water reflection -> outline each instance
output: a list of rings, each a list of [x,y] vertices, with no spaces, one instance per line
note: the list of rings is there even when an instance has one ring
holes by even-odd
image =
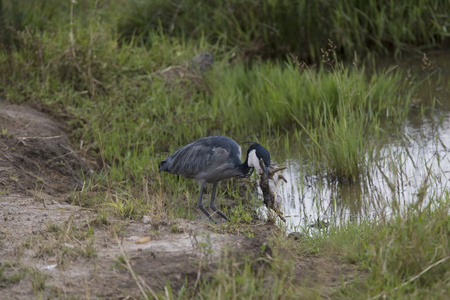
[[[450,170],[450,159],[448,150],[450,146],[450,117],[443,117],[436,114],[440,125],[436,126],[436,120],[422,120],[421,125],[416,127],[417,123],[407,122],[404,129],[406,142],[393,140],[381,150],[380,159],[365,177],[356,184],[341,184],[337,182],[328,182],[309,176],[304,172],[308,169],[307,162],[294,159],[286,159],[283,165],[289,168],[283,172],[288,182],[282,184],[283,212],[287,220],[288,230],[300,231],[309,228],[319,220],[329,222],[333,225],[338,225],[349,220],[359,222],[365,219],[382,218],[389,216],[394,211],[413,205],[427,205],[430,200],[441,195],[447,187]]]
[[[450,171],[449,149],[450,145],[450,118],[447,114],[450,110],[450,65],[449,52],[430,56],[431,65],[435,68],[423,69],[420,57],[412,57],[401,62],[384,60],[385,68],[397,64],[408,74],[416,74],[415,78],[409,77],[404,80],[420,81],[424,83],[416,90],[409,116],[401,128],[384,128],[388,131],[394,129],[395,133],[392,138],[380,151],[379,159],[361,180],[354,184],[341,184],[337,182],[328,182],[314,176],[306,156],[301,153],[287,153],[282,151],[283,140],[279,142],[280,147],[274,147],[273,156],[279,159],[278,165],[284,165],[289,168],[282,172],[288,181],[280,186],[283,200],[283,211],[287,221],[288,231],[300,231],[307,230],[319,220],[338,226],[344,222],[351,221],[360,222],[367,219],[384,218],[396,211],[410,207],[432,204],[433,199],[441,196],[448,187],[448,178]],[[307,145],[309,141],[301,141],[302,145]],[[294,144],[295,151],[301,148]],[[261,211],[265,215],[265,207]],[[401,133],[401,139],[396,138]],[[283,155],[289,156],[283,160]]]

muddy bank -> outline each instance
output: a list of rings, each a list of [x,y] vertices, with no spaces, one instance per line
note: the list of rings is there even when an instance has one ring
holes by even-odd
[[[80,156],[72,149],[67,136],[61,124],[51,119],[42,113],[30,107],[10,104],[0,100],[0,189],[4,192],[31,195],[37,191],[43,192],[55,196],[59,194],[67,193],[82,186],[83,181],[82,177],[90,175],[90,169]]]

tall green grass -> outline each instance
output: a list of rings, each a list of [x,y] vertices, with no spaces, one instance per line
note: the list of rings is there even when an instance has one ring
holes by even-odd
[[[356,112],[361,109],[364,115],[364,119],[368,121],[381,118],[402,119],[408,112],[407,98],[409,87],[402,85],[403,78],[401,72],[383,72],[367,75],[364,70],[350,69],[338,67],[330,72],[324,68],[314,69],[302,68],[293,63],[281,64],[267,62],[253,65],[250,69],[242,65],[217,67],[211,79],[211,89],[215,91],[210,100],[214,118],[220,118],[222,124],[237,127],[244,124],[255,124],[255,128],[260,128],[258,124],[265,123],[270,127],[289,130],[298,123],[316,125],[322,124],[331,117],[336,117],[345,111]]]
[[[344,68],[340,63],[332,63],[332,70],[326,68],[312,69],[294,62],[282,64],[266,63],[255,64],[250,68],[240,65],[229,67],[217,67],[213,75],[209,77],[212,88],[216,92],[211,96],[210,104],[214,118],[220,122],[223,129],[233,128],[233,132],[244,133],[252,132],[262,136],[264,132],[270,132],[275,136],[288,132],[308,136],[311,145],[306,149],[316,170],[324,169],[332,178],[352,183],[371,165],[377,154],[377,150],[383,143],[383,129],[380,123],[389,124],[399,124],[407,115],[414,88],[403,83],[403,73],[390,70],[373,73],[369,75],[363,70]]]
[[[333,233],[332,241],[329,245],[334,245],[334,251],[341,252],[344,248],[345,256],[350,260],[359,264],[370,271],[369,276],[361,285],[357,284],[342,288],[342,293],[344,297],[353,296],[372,297],[376,299],[384,297],[422,299],[420,298],[443,299],[450,290],[449,270],[450,264],[450,239],[449,196],[447,192],[442,195],[433,197],[425,207],[414,205],[403,209],[391,217],[385,219],[377,220],[378,224],[362,224],[362,227],[351,225],[338,232]]]
[[[245,57],[282,58],[293,52],[304,60],[320,61],[323,46],[329,38],[337,42],[339,55],[348,59],[353,58],[355,52],[362,56],[370,53],[383,54],[393,53],[398,57],[403,52],[441,46],[448,43],[450,18],[446,12],[450,10],[450,4],[443,0],[431,0],[403,3],[371,0],[367,1],[348,0],[344,1],[280,1],[228,0],[200,3],[196,1],[157,1],[132,3],[119,24],[118,31],[126,41],[137,37],[143,44],[152,45],[153,30],[160,28],[166,35],[194,39],[205,39],[212,44],[223,44],[229,49],[234,49]]]
[[[14,0],[4,1],[0,14],[0,27],[3,33],[0,41],[5,45],[18,45],[14,32],[26,30],[43,32],[49,31],[67,21],[70,10],[77,23],[89,23],[86,14],[95,14],[101,22],[107,22],[109,31],[115,34],[125,44],[131,41],[151,47],[158,45],[157,30],[167,36],[179,39],[205,41],[213,47],[234,51],[238,56],[248,58],[284,58],[289,54],[295,54],[303,60],[320,62],[322,54],[321,50],[330,38],[338,44],[337,52],[341,58],[352,59],[355,52],[362,56],[370,54],[393,54],[397,57],[405,52],[420,51],[448,45],[450,19],[446,12],[450,10],[450,4],[444,0],[427,0],[410,3],[347,0],[343,1],[292,1],[280,0],[272,1],[236,0],[199,2],[195,1],[133,1],[129,0],[111,1],[98,1],[80,0],[73,4],[69,1],[59,1],[55,0],[39,1]]]

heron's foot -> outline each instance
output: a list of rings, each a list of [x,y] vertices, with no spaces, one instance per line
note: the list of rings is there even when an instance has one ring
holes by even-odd
[[[210,208],[220,216],[227,221],[229,221],[228,217],[215,206],[215,204],[210,204]]]
[[[205,208],[203,205],[204,204],[198,204],[198,206],[203,212],[210,220],[212,222],[215,224],[217,224],[217,222],[209,213]]]

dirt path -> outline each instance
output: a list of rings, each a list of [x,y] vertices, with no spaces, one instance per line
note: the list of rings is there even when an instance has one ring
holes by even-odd
[[[128,299],[140,298],[139,288],[130,272],[125,266],[125,256],[135,273],[142,278],[141,286],[160,291],[168,281],[176,292],[187,279],[189,284],[194,284],[199,277],[212,276],[218,261],[225,251],[256,256],[270,255],[270,248],[261,254],[262,246],[267,242],[266,238],[274,229],[272,225],[266,224],[253,225],[254,238],[243,235],[220,234],[212,230],[208,222],[181,220],[171,220],[155,229],[150,223],[110,220],[108,224],[102,224],[101,218],[95,212],[69,204],[69,193],[75,188],[80,188],[84,182],[79,170],[87,174],[91,172],[87,164],[71,147],[63,127],[57,122],[32,108],[8,104],[0,99],[0,299],[33,299],[42,295],[42,299],[63,299],[70,296],[83,298]],[[350,267],[321,258],[307,257],[297,260],[296,275],[301,280],[307,280],[325,289],[339,285],[340,274],[354,272]],[[146,243],[140,243],[141,238],[150,238]]]
[[[162,288],[169,280],[175,290],[179,289],[186,278],[193,282],[197,279],[199,264],[207,265],[215,263],[224,249],[231,249],[245,253],[259,253],[263,239],[214,233],[208,227],[208,223],[177,220],[159,227],[157,233],[151,225],[140,222],[115,223],[120,229],[93,224],[94,214],[88,210],[77,207],[47,195],[32,197],[17,195],[1,196],[0,209],[0,243],[0,263],[7,267],[0,286],[2,299],[28,299],[35,291],[33,285],[33,274],[38,273],[45,277],[44,295],[49,298],[73,295],[89,294],[110,299],[119,298],[129,295],[138,296],[139,292],[129,272],[119,262],[122,255],[119,242],[130,262],[133,270],[143,278],[152,288]],[[16,282],[7,282],[17,271],[25,276]],[[151,240],[143,244],[136,243],[143,237],[147,237]],[[122,232],[118,243],[115,237],[114,231]],[[206,270],[202,275],[211,271]]]

